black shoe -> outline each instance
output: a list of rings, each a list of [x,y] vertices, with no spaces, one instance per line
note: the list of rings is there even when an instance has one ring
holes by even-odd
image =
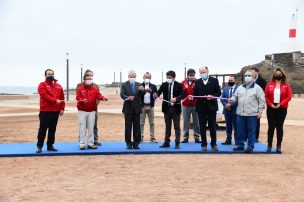
[[[48,148],[47,147],[47,151],[57,152],[58,150],[56,148],[52,147]]]
[[[227,141],[220,143],[223,145],[231,145],[231,143],[232,145],[231,140],[225,140]]]
[[[245,149],[241,147],[236,146],[238,147],[234,147],[233,150],[234,151],[243,151]]]
[[[38,147],[37,148],[36,153],[42,153],[42,148]]]
[[[101,146],[103,144],[99,142],[94,142],[94,145],[97,146]]]
[[[188,139],[184,139],[181,143],[188,143]]]
[[[170,144],[166,142],[164,143],[160,146],[158,147],[162,148],[166,148],[170,147]]]
[[[201,143],[203,142],[198,139],[195,139],[195,143]]]
[[[178,143],[177,145],[176,143],[174,149],[180,149],[180,144]]]
[[[133,145],[133,149],[140,149],[138,145]]]
[[[271,152],[272,148],[271,146],[268,146],[266,152],[269,153]]]
[[[252,153],[253,152],[253,148],[251,147],[247,147],[245,151],[243,152],[248,153]]]
[[[127,149],[133,149],[132,145],[130,143],[128,146],[127,144]]]
[[[212,149],[212,151],[218,151],[218,147],[215,145],[211,147]]]
[[[282,146],[277,146],[276,152],[280,154],[282,154],[281,147]]]

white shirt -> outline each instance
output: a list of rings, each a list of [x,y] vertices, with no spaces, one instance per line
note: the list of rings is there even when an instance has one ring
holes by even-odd
[[[144,104],[150,104],[151,102],[151,95],[148,91],[146,94],[145,92],[144,99]],[[145,89],[149,89],[149,84],[145,84]]]
[[[209,78],[209,75],[208,78],[205,80],[202,79],[205,86],[208,82]]]
[[[280,103],[280,95],[281,93],[280,88],[275,88],[274,93],[274,103]]]

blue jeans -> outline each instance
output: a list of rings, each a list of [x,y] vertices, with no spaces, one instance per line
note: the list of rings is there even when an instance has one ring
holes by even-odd
[[[232,139],[232,124],[234,128],[234,140],[236,140],[237,132],[237,116],[233,111],[229,110],[227,110],[226,112],[225,110],[224,116],[225,114],[226,128],[226,140],[231,141]]]
[[[248,135],[248,147],[254,148],[254,146],[256,138],[257,117],[258,116],[243,116],[237,115],[237,132],[236,145],[241,148],[244,148],[244,143],[245,135],[246,131]]]

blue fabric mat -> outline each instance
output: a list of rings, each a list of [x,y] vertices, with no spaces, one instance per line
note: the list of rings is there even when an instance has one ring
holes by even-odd
[[[209,144],[208,147],[208,152],[202,152],[200,144],[195,144],[194,142],[184,143],[186,144],[180,143],[180,149],[174,149],[174,144],[175,143],[171,142],[171,148],[158,148],[163,142],[156,143],[152,143],[146,142],[139,145],[140,149],[138,150],[133,149],[131,150],[126,149],[126,146],[124,142],[102,142],[102,146],[99,146],[98,149],[91,149],[79,150],[79,142],[58,142],[54,145],[59,151],[57,152],[50,152],[46,151],[46,146],[43,147],[43,152],[39,154],[36,154],[36,143],[22,143],[0,144],[0,157],[13,157],[36,156],[53,156],[76,155],[99,155],[132,154],[242,154],[245,152],[236,152],[231,149],[235,146],[233,145],[221,145],[220,141],[217,144],[219,148],[218,152],[212,152]],[[274,148],[271,153],[266,153],[266,145],[261,143],[256,143],[255,148],[252,154],[276,154]]]

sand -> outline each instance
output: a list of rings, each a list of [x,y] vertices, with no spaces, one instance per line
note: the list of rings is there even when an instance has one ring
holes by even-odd
[[[291,102],[286,122],[282,155],[225,155],[221,154],[145,155],[82,156],[7,158],[0,158],[0,201],[155,201],[304,201],[304,162],[302,142],[304,142],[304,99],[297,98]],[[7,101],[0,98],[0,114],[6,114],[0,117],[0,143],[19,142],[35,142],[39,123],[38,119],[37,98]],[[113,102],[103,103],[99,106],[100,110],[107,109],[113,113],[100,112],[98,125],[100,130],[101,141],[123,141],[124,120],[120,111],[122,102],[115,94],[108,96]],[[59,119],[55,141],[77,141],[78,133],[78,120],[75,111],[75,103],[69,103],[67,113]],[[164,126],[163,116],[156,116],[156,137],[160,142],[163,138]],[[266,143],[267,123],[264,115],[261,127],[261,142]],[[218,131],[218,140],[224,140],[225,136],[223,131]],[[157,103],[157,111],[160,112],[160,103]],[[147,131],[144,139],[150,139]]]

